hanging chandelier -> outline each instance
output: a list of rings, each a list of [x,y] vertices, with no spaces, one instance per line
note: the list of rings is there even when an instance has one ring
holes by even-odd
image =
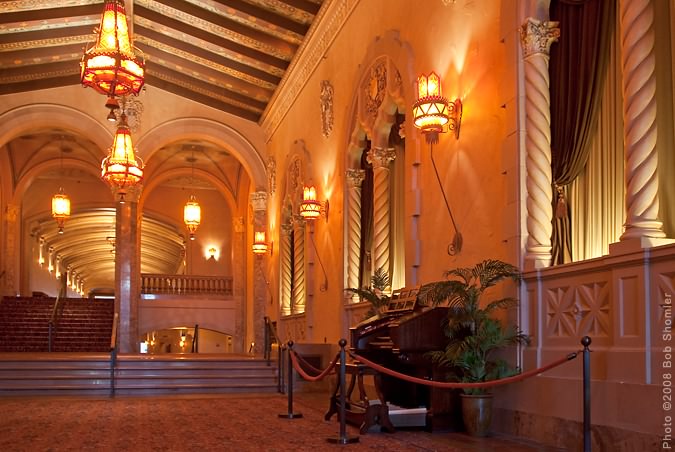
[[[195,240],[195,233],[201,222],[201,208],[194,195],[190,195],[189,200],[184,207],[184,222],[187,227],[190,234],[190,240]]]
[[[109,150],[108,156],[102,161],[102,177],[112,188],[120,190],[134,186],[140,183],[143,177],[143,163],[140,157],[136,157],[134,151],[129,128],[126,122],[126,116],[123,112],[119,123],[112,147]],[[120,200],[123,200],[123,191],[120,195]]]
[[[119,107],[115,97],[132,94],[138,95],[144,84],[145,68],[145,62],[143,56],[136,56],[131,41],[123,0],[105,0],[104,9],[99,26],[95,43],[85,51],[81,63],[81,82],[83,86],[92,88],[96,91],[107,96],[106,107],[110,109],[112,115],[114,110]]]
[[[69,218],[71,211],[71,206],[69,197],[65,194],[62,187],[60,187],[59,192],[52,197],[52,217],[56,220],[58,227],[58,233],[63,235],[65,221]]]

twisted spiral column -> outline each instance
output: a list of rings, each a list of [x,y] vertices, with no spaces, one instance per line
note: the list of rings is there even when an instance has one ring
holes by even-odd
[[[526,180],[527,196],[527,234],[526,257],[537,268],[551,266],[551,244],[553,211],[552,206],[551,133],[549,76],[548,67],[550,46],[559,36],[556,22],[547,22],[529,18],[520,28],[521,44],[523,48],[524,60],[526,107],[526,164],[527,176]]]
[[[372,148],[367,155],[367,161],[373,165],[373,247],[374,265],[373,270],[381,268],[390,273],[390,175],[389,165],[396,157],[395,149],[391,148]]]
[[[356,288],[360,287],[359,274],[361,247],[361,201],[362,183],[365,177],[365,171],[360,169],[348,169],[346,173],[348,188],[348,250],[347,287]]]
[[[293,277],[292,300],[292,314],[299,314],[305,312],[305,300],[306,296],[305,283],[306,278],[305,269],[305,222],[300,218],[294,221],[294,258]]]
[[[257,269],[254,270],[253,287],[253,320],[254,354],[262,353],[262,349],[264,342],[264,331],[265,301],[267,293],[269,289],[265,278],[263,272],[262,264],[263,256],[256,256]],[[267,216],[267,192],[263,191],[249,193],[249,200],[253,213],[253,231],[261,231],[266,232]]]
[[[292,286],[292,256],[294,251],[291,247],[291,242],[292,226],[289,224],[285,224],[281,226],[281,310],[281,315],[292,315],[292,303],[291,305],[292,295],[291,288]]]
[[[654,43],[654,12],[651,0],[621,0],[620,5],[620,24],[622,44],[623,97],[625,171],[624,175],[626,190],[625,200],[626,216],[625,230],[620,239],[622,241],[634,238],[649,237],[660,238],[665,237],[661,223],[657,218],[659,208],[656,140],[657,136],[656,113],[656,85]]]

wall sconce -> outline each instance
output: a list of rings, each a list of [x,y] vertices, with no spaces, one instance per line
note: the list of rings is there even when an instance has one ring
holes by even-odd
[[[219,254],[218,249],[214,246],[210,246],[207,250],[207,256],[208,260],[217,261],[218,259]]]
[[[454,131],[455,137],[458,140],[461,121],[462,111],[462,104],[459,98],[450,103],[447,98],[442,96],[441,83],[440,77],[432,71],[428,76],[422,75],[417,78],[417,100],[413,106],[413,113],[414,125],[424,133],[426,141],[430,143],[438,143],[438,134],[449,130]]]
[[[439,141],[439,133],[444,133],[446,129],[454,131],[455,136],[458,140],[462,111],[462,105],[460,99],[450,102],[442,95],[440,78],[435,72],[431,72],[428,76],[422,75],[417,78],[417,100],[413,105],[413,113],[414,125],[424,134],[426,142],[430,145],[431,160],[455,233],[447,251],[449,255],[457,255],[461,250],[463,242],[462,236],[457,227],[433,156],[433,145]]]
[[[328,219],[328,213],[329,205],[328,200],[321,202],[317,200],[316,194],[316,190],[314,186],[305,186],[303,190],[303,200],[300,206],[300,216],[307,220],[314,220],[323,214],[327,222]]]
[[[268,251],[268,245],[266,241],[265,232],[263,231],[256,231],[254,234],[254,241],[252,247],[252,252],[256,255],[261,256]]]

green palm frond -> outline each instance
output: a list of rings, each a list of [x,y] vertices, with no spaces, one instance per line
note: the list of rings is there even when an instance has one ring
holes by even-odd
[[[517,306],[518,300],[512,297],[504,297],[485,303],[481,300],[487,289],[504,280],[518,281],[520,277],[518,269],[512,265],[498,260],[486,260],[472,267],[452,269],[444,273],[447,279],[422,286],[419,297],[435,306],[442,304],[451,307],[448,320],[444,325],[444,332],[447,339],[445,349],[427,354],[432,361],[447,368],[452,374],[454,380],[466,382],[482,382],[518,373],[519,369],[510,366],[506,361],[492,357],[495,352],[508,346],[529,343],[530,337],[514,326],[506,327],[499,320],[491,317],[496,311]],[[469,393],[479,393],[485,390],[467,391]]]
[[[383,290],[391,286],[390,278],[388,274],[383,267],[379,267],[374,273],[371,277],[371,285],[374,289]]]

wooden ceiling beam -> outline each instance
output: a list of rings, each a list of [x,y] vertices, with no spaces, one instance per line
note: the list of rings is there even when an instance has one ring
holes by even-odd
[[[152,74],[165,80],[169,80],[178,85],[190,89],[194,87],[196,92],[200,92],[213,93],[214,97],[226,98],[238,103],[244,104],[254,109],[259,110],[261,114],[267,104],[263,101],[257,100],[253,98],[233,91],[227,88],[206,82],[200,79],[191,76],[182,72],[178,72],[165,66],[161,66],[153,61],[148,61],[146,68],[146,74]]]
[[[199,39],[255,60],[261,61],[265,64],[285,70],[288,68],[289,63],[281,59],[266,54],[262,52],[232,41],[222,37],[214,35],[206,31],[179,21],[138,5],[134,8],[135,15],[140,16],[161,26],[167,27],[182,33],[193,36]],[[135,30],[138,36],[139,31]]]
[[[171,82],[163,80],[158,77],[153,75],[149,72],[146,78],[146,83],[151,86],[159,88],[177,95],[228,113],[257,123],[260,119],[261,113],[253,112],[227,103],[203,94],[195,92]]]
[[[196,80],[200,80],[209,84],[214,85],[214,88],[228,90],[235,94],[239,94],[243,97],[237,100],[246,101],[252,99],[260,104],[262,109],[264,109],[263,103],[267,102],[271,99],[273,92],[256,85],[242,81],[242,80],[188,60],[179,57],[173,54],[151,47],[147,47],[143,50],[148,58],[148,72],[159,66],[164,67],[170,65],[169,69],[178,72],[178,67],[182,68],[182,73]],[[200,77],[193,76],[194,73],[199,73]],[[159,68],[155,70],[161,71],[163,69]]]
[[[137,40],[136,45],[143,50],[149,47],[139,42],[144,36],[173,48],[179,49],[189,54],[191,54],[203,59],[212,61],[217,64],[231,69],[231,70],[245,74],[251,77],[263,80],[275,86],[279,84],[281,79],[275,75],[247,65],[220,55],[215,54],[204,49],[182,41],[164,35],[159,32],[140,26],[136,26]]]
[[[232,32],[274,48],[280,53],[286,55],[286,59],[289,61],[297,50],[297,46],[291,44],[273,36],[235,21],[225,16],[217,14],[195,5],[189,2],[176,2],[172,0],[154,0],[157,2],[202,20],[219,27],[224,28]]]
[[[303,37],[309,30],[309,26],[294,21],[285,17],[273,13],[240,0],[216,0],[216,2],[228,8],[232,8],[243,13],[261,20],[268,23],[295,33]]]
[[[103,10],[101,4],[88,5],[31,10],[25,11],[6,12],[0,13],[0,24],[20,23],[24,22],[78,17],[85,16],[89,16],[100,17]]]

